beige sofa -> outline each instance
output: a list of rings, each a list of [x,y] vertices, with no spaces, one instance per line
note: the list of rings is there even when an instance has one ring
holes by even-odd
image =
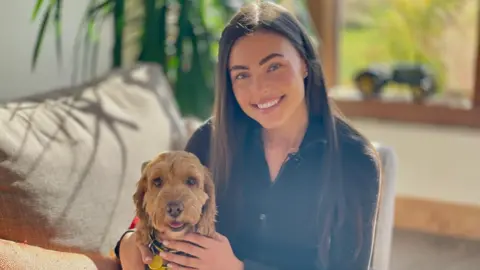
[[[132,198],[139,175],[141,163],[160,151],[183,148],[189,135],[187,130],[196,128],[195,120],[184,123],[160,67],[153,65],[140,64],[132,69],[115,71],[89,84],[67,89],[63,89],[0,104],[0,239],[22,242],[50,249],[108,254],[115,243],[129,225],[134,215],[134,206]],[[377,146],[383,158],[387,176],[383,188],[384,196],[378,224],[373,268],[383,270],[388,268],[393,215],[393,192],[394,182],[392,164],[393,150],[382,146]]]
[[[108,253],[112,247],[130,223],[134,215],[132,196],[139,176],[141,163],[163,150],[182,149],[187,139],[187,132],[160,67],[152,65],[139,65],[129,70],[117,70],[89,84],[69,89],[63,89],[0,104],[0,238],[58,250],[65,250]]]

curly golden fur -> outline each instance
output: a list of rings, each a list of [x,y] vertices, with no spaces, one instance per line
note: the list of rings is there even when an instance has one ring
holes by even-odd
[[[203,166],[198,158],[193,154],[183,151],[170,151],[161,153],[155,158],[142,166],[142,175],[137,184],[137,189],[133,197],[139,222],[137,224],[137,237],[141,244],[148,244],[150,240],[150,233],[154,230],[157,240],[172,240],[179,239],[188,232],[195,231],[200,234],[213,237],[215,230],[216,205],[215,200],[215,190],[211,175],[207,168]]]

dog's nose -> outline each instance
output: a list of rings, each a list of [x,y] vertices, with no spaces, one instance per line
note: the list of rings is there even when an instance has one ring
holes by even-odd
[[[178,217],[183,211],[184,209],[183,203],[182,203],[178,201],[172,201],[167,203],[167,211],[168,215],[174,218]]]

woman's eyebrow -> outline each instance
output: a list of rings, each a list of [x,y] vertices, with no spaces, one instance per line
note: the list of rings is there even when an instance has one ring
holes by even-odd
[[[231,67],[230,66],[230,71],[237,70],[246,70],[250,69],[246,66],[242,65],[235,65]]]
[[[277,57],[284,57],[284,55],[280,53],[272,53],[263,58],[259,61],[259,65],[263,65],[264,64],[270,60]],[[237,70],[247,70],[249,69],[248,66],[242,65],[232,65],[234,66],[230,67],[230,71]]]
[[[272,53],[263,58],[259,61],[259,65],[263,65],[264,64],[270,60],[276,57],[284,57],[284,55],[279,53]]]

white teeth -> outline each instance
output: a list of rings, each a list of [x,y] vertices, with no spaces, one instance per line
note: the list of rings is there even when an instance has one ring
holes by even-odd
[[[273,100],[262,104],[257,104],[257,107],[261,109],[266,109],[272,107],[277,104],[280,100],[281,99],[275,99],[277,100]]]

